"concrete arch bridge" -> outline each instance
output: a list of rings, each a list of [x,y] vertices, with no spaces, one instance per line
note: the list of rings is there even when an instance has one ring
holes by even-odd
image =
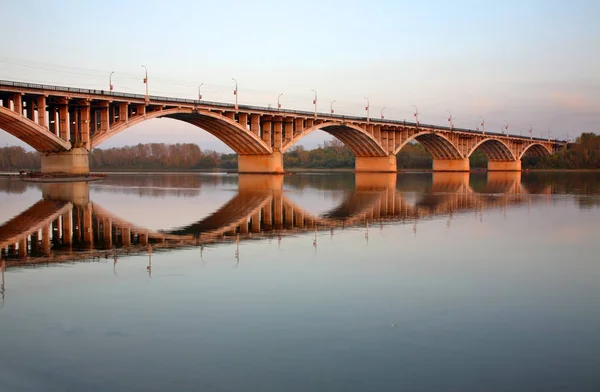
[[[243,173],[284,173],[282,154],[307,135],[316,130],[325,131],[341,141],[356,155],[356,172],[396,172],[396,155],[408,142],[419,141],[433,157],[433,171],[469,171],[469,156],[479,149],[485,152],[489,159],[488,169],[492,171],[517,171],[521,169],[521,159],[525,153],[540,156],[552,154],[567,145],[561,141],[401,121],[337,115],[321,113],[184,99],[116,93],[104,91],[5,81],[0,81],[0,128],[20,139],[42,153],[42,172],[89,173],[89,151],[115,135],[147,120],[158,118],[171,118],[192,124],[214,135],[238,154],[238,172]]]

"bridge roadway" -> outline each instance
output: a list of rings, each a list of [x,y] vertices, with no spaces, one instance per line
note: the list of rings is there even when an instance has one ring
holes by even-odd
[[[414,202],[412,192],[401,192],[396,189],[396,176],[392,174],[367,174],[357,175],[355,191],[349,193],[337,207],[320,216],[312,214],[289,199],[282,189],[282,176],[252,176],[240,181],[238,194],[208,217],[184,227],[162,231],[153,231],[124,220],[89,199],[88,183],[42,184],[43,199],[0,227],[0,255],[10,266],[37,263],[57,262],[91,258],[95,255],[147,251],[149,246],[155,249],[166,249],[204,245],[222,241],[260,239],[265,237],[295,235],[305,232],[365,226],[376,223],[411,222],[416,226],[418,221],[440,216],[450,219],[455,215],[472,212],[479,213],[488,208],[504,208],[508,205],[530,202],[530,194],[520,185],[520,173],[491,173],[487,185],[476,193],[470,186],[468,173],[436,173],[431,188]]]
[[[488,171],[520,171],[523,154],[541,156],[551,154],[566,146],[566,142],[475,130],[385,119],[338,115],[316,111],[312,112],[205,101],[141,95],[0,80],[0,128],[17,137],[42,153],[41,171],[45,173],[65,172],[83,174],[89,172],[89,151],[113,136],[147,120],[158,118],[170,118],[190,123],[216,136],[238,154],[238,172],[243,173],[284,173],[282,154],[305,136],[316,130],[323,130],[343,142],[356,156],[356,172],[396,172],[396,154],[408,143],[416,139],[433,155],[433,171],[469,171],[469,157],[480,148],[489,158]]]

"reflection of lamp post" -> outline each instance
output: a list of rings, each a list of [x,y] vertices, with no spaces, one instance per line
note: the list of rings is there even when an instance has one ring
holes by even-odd
[[[314,107],[314,117],[317,118],[317,92],[313,89],[310,90],[314,92],[314,97],[313,101]]]
[[[145,68],[145,78],[143,79],[144,83],[146,86],[146,96],[145,99],[147,104],[149,100],[148,89],[148,71],[146,66],[142,65],[143,68]]]
[[[114,73],[114,71],[112,71],[109,76],[109,91],[113,92],[112,76]]]
[[[386,108],[387,107],[383,107],[381,110],[381,118],[383,121],[384,117],[384,113],[383,113]]]
[[[419,126],[419,121],[418,117],[419,113],[418,111],[418,107],[414,105],[411,105],[415,108],[415,112],[413,113],[413,117],[414,116],[416,121],[416,125]]]
[[[201,83],[198,88],[198,99],[201,100],[202,100],[201,88],[204,83]]]
[[[333,103],[337,101],[336,100],[332,100],[334,101],[331,101],[330,106],[330,113],[333,114],[334,114]]]
[[[367,103],[367,107],[366,105],[365,109],[367,113],[367,122],[369,122],[370,103],[369,99],[366,97],[363,98],[366,99]]]
[[[278,95],[277,106],[279,110],[281,107],[280,101],[280,97],[283,96],[283,93],[281,93]]]
[[[234,89],[233,93],[235,96],[235,109],[237,112],[238,108],[238,84],[236,79],[234,78],[231,79],[235,82],[235,91]]]

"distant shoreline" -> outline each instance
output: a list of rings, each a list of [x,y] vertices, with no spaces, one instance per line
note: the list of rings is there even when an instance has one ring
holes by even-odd
[[[91,175],[112,174],[193,174],[238,174],[237,171],[221,169],[183,169],[179,170],[165,169],[140,169],[118,170],[109,169],[109,170],[90,171]],[[331,173],[354,173],[356,170],[349,168],[337,168],[333,169],[317,168],[291,168],[286,170],[286,174],[318,173],[322,174]],[[600,173],[600,168],[596,169],[523,169],[520,173]],[[401,169],[396,172],[397,174],[410,173],[432,173],[432,169]],[[9,178],[20,179],[18,171],[0,171],[0,178]],[[486,169],[472,169],[468,173],[487,173]]]

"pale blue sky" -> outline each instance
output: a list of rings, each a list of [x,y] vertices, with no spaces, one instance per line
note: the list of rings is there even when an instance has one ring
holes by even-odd
[[[107,89],[109,72],[114,71],[113,82],[117,91],[144,92],[142,63],[148,67],[150,94],[195,98],[202,82],[204,99],[233,102],[233,76],[239,81],[239,103],[275,105],[280,92],[283,107],[311,110],[313,88],[319,93],[319,111],[328,111],[331,100],[337,113],[364,115],[365,97],[370,97],[372,116],[378,116],[384,105],[386,118],[412,119],[413,104],[419,106],[421,122],[447,125],[447,109],[454,114],[456,126],[474,128],[479,116],[485,116],[487,130],[498,131],[507,119],[510,131],[517,134],[532,125],[536,136],[551,129],[553,137],[573,137],[584,131],[600,131],[600,1],[574,1],[532,0],[491,2],[477,1],[282,1],[66,1],[0,0],[4,30],[0,62],[0,79],[17,80]],[[188,124],[163,119],[140,124],[107,141],[101,147],[151,142],[196,142],[203,148],[227,150],[215,137]],[[326,137],[323,133],[314,133],[304,143],[311,148]],[[0,131],[0,145],[20,144],[17,139]]]

